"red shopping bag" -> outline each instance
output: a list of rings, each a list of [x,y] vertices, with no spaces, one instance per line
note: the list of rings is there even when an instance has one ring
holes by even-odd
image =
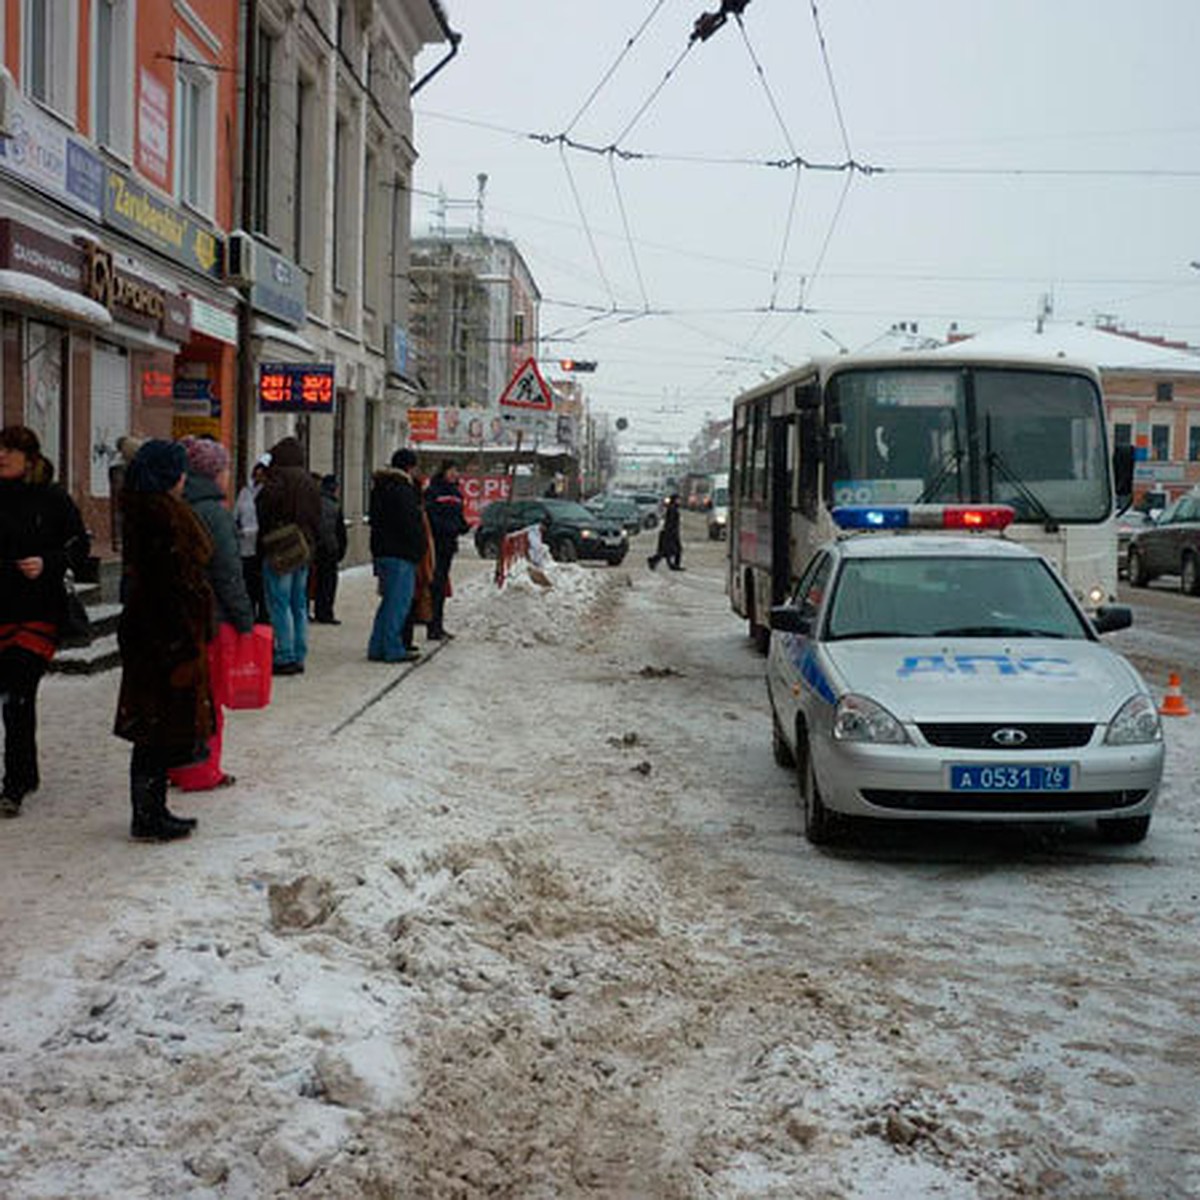
[[[214,689],[223,704],[230,709],[249,709],[266,707],[271,702],[273,631],[271,626],[263,624],[255,625],[249,634],[239,634],[232,625],[222,623],[217,634],[220,644],[221,678],[220,687]]]

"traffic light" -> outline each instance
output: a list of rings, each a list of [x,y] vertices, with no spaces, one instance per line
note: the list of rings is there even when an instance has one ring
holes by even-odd
[[[565,359],[560,361],[560,367],[564,372],[587,373],[594,372],[597,368],[597,362],[593,360],[589,361],[585,360]]]

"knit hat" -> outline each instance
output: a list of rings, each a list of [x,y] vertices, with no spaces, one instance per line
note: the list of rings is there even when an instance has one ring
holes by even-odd
[[[214,479],[229,466],[229,453],[221,443],[211,439],[188,436],[181,440],[187,455],[187,469],[190,473]]]
[[[180,443],[159,439],[149,439],[140,446],[126,472],[125,485],[130,491],[145,493],[159,493],[169,491],[187,471],[187,453]]]
[[[35,431],[23,425],[9,425],[0,430],[0,446],[23,453],[30,462],[35,462],[40,455],[40,443]]]
[[[403,447],[394,452],[391,459],[391,466],[394,468],[407,471],[414,467],[417,463],[417,455],[411,448]]]

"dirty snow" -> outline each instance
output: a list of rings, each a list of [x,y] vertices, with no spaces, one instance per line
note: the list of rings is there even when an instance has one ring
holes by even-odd
[[[108,735],[117,676],[48,679],[42,696],[43,787],[19,820],[5,823],[0,956],[0,1195],[19,1197],[761,1197],[1170,1197],[1200,1194],[1200,940],[1198,930],[1197,716],[1172,722],[1162,807],[1144,846],[1113,850],[1082,830],[1059,837],[1009,830],[876,830],[837,853],[818,853],[800,837],[793,779],[772,763],[761,666],[722,595],[721,547],[689,540],[684,574],[646,571],[638,539],[624,567],[556,566],[548,592],[517,571],[502,591],[465,546],[446,620],[457,635],[412,670],[364,661],[373,597],[367,570],[343,575],[338,628],[315,626],[307,675],[278,681],[271,709],[229,715],[226,760],[237,787],[172,803],[202,820],[189,842],[157,847],[127,841],[126,748]]]

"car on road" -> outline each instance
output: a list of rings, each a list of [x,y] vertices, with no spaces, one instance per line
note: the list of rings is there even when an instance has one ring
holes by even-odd
[[[729,478],[727,472],[713,475],[710,508],[708,514],[708,532],[710,540],[721,540],[727,536]]]
[[[629,535],[635,535],[643,529],[642,513],[637,504],[632,498],[601,494],[584,502],[586,507],[601,519],[620,523]]]
[[[1135,509],[1129,509],[1116,518],[1117,542],[1117,561],[1118,577],[1128,577],[1128,550],[1134,534],[1154,524],[1154,518],[1147,512]]]
[[[624,493],[616,493],[623,498],[630,499],[635,502],[642,516],[642,529],[654,529],[660,522],[662,505],[661,499],[656,493],[643,491]]]
[[[1162,730],[1155,702],[1137,671],[1124,657],[1101,644],[1099,634],[1127,627],[1132,619],[1128,606],[1101,606],[1090,619],[1050,564],[1035,552],[1000,535],[915,532],[917,523],[947,520],[953,505],[889,509],[907,532],[844,535],[816,551],[786,602],[772,609],[767,675],[776,762],[795,767],[808,840],[820,845],[846,832],[849,819],[1051,822],[1093,819],[1105,841],[1134,844],[1146,837],[1164,766]],[[873,527],[858,514],[884,511],[847,508],[833,514],[841,527]]]
[[[1192,492],[1181,497],[1168,506],[1152,524],[1132,534],[1128,547],[1128,577],[1132,586],[1143,587],[1160,575],[1179,575],[1181,591],[1191,595],[1200,595],[1200,493]]]
[[[615,567],[623,561],[628,551],[628,535],[619,523],[594,513],[575,501],[542,498],[536,499],[492,502],[484,509],[474,535],[477,551],[482,557],[496,558],[504,534],[541,523],[548,518],[548,526],[544,536],[555,561],[602,560]]]

